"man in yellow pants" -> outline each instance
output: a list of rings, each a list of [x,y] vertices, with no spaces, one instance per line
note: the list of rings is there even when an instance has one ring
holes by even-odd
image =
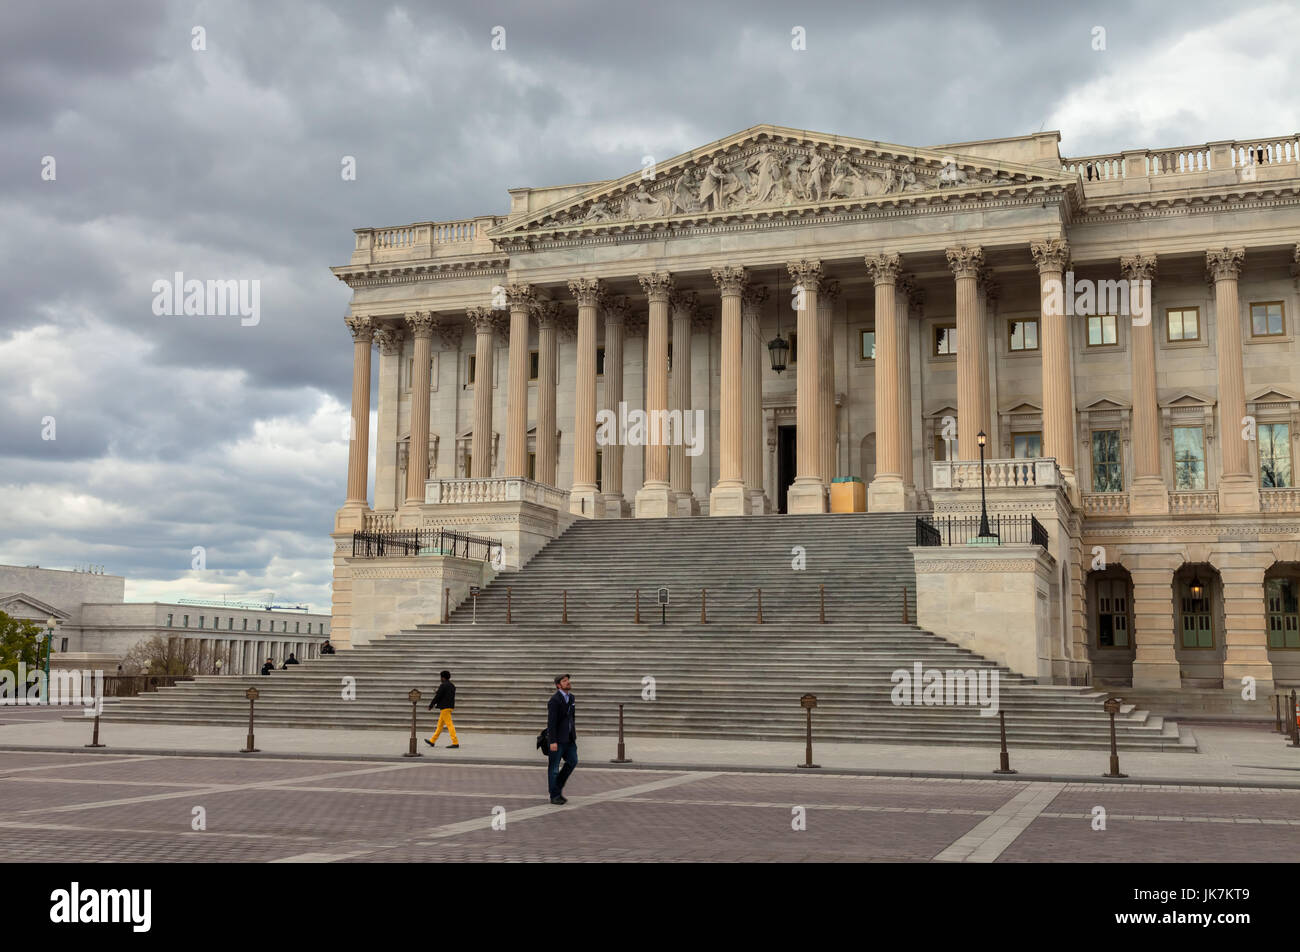
[[[452,719],[452,715],[455,703],[455,686],[450,679],[450,673],[447,669],[440,672],[441,682],[429,706],[429,710],[439,709],[439,717],[436,728],[431,738],[426,738],[425,743],[431,747],[435,747],[437,738],[445,728],[448,732],[451,742],[448,749],[455,749],[459,747],[456,731]]]

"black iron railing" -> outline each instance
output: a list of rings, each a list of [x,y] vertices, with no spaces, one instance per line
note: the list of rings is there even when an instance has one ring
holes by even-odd
[[[987,544],[1034,544],[1048,549],[1049,539],[1046,528],[1032,515],[1017,515],[989,514],[989,536],[980,536],[980,516],[921,516],[916,519],[916,545],[923,546],[965,545],[972,542]]]
[[[402,557],[424,555],[451,555],[476,561],[491,561],[497,557],[502,547],[500,540],[474,536],[441,529],[411,529],[377,532],[353,532],[353,557],[366,558]]]

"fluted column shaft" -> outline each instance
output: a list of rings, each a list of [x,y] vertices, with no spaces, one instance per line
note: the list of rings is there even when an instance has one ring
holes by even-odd
[[[493,359],[493,337],[495,330],[495,316],[488,307],[479,307],[469,310],[470,321],[474,324],[476,333],[475,384],[473,406],[473,416],[474,424],[471,442],[472,468],[471,476],[475,478],[491,477],[492,473],[491,447],[493,390],[492,383],[494,378]]]
[[[545,302],[538,310],[539,366],[537,391],[536,466],[535,472],[537,481],[552,486],[556,486],[557,470],[556,421],[556,316],[558,308],[553,302]]]
[[[354,358],[347,491],[346,504],[365,506],[367,502],[368,458],[368,431],[370,404],[371,349],[374,327],[369,317],[350,316],[346,320],[354,340]]]
[[[982,249],[963,246],[947,250],[948,260],[956,283],[958,433],[958,447],[959,459],[978,459],[976,435],[981,431],[987,432],[988,421],[982,418],[987,398],[981,398],[981,391],[987,392],[986,366],[981,366],[983,323],[978,297],[977,277],[983,262]]]
[[[508,364],[507,418],[505,463],[504,476],[527,477],[527,406],[528,384],[528,347],[530,331],[529,313],[534,301],[533,289],[528,285],[509,285],[507,289],[510,317]]]
[[[1130,327],[1130,343],[1132,354],[1132,444],[1134,452],[1134,479],[1150,478],[1161,479],[1161,474],[1156,377],[1153,308],[1149,284],[1143,283],[1135,294],[1131,287],[1130,298],[1133,321]],[[1120,259],[1125,278],[1131,282],[1148,282],[1153,279],[1156,267],[1156,256],[1133,256]],[[1140,301],[1141,312],[1137,308],[1136,301]]]
[[[410,429],[405,500],[408,505],[423,503],[425,498],[425,482],[428,477],[428,454],[430,419],[431,361],[434,318],[430,312],[415,312],[406,316],[406,322],[414,340]]]
[[[620,300],[611,303],[604,311],[605,326],[604,405],[614,413],[616,420],[619,415],[619,405],[623,400],[624,378],[624,321],[627,311],[626,301]],[[618,440],[604,447],[603,484],[602,493],[621,496],[623,491],[623,463],[624,445]]]
[[[1242,345],[1239,312],[1238,277],[1245,250],[1224,248],[1207,254],[1207,263],[1215,283],[1218,402],[1220,409],[1222,476],[1249,476],[1251,469],[1247,450],[1251,443],[1241,437],[1245,407]]]
[[[912,419],[910,344],[910,315],[914,307],[919,311],[922,297],[911,278],[904,278],[902,284],[896,284],[895,308],[897,332],[898,373],[900,448],[902,467],[902,479],[906,492],[913,493],[915,485]]]
[[[661,431],[657,421],[664,418],[669,407],[667,361],[669,296],[673,286],[670,274],[660,272],[640,276],[640,281],[648,296],[647,362],[647,415],[650,422],[646,452],[646,472],[645,487],[658,490],[669,488],[669,453],[665,441],[667,434]]]
[[[768,295],[767,287],[748,284],[742,296],[743,348],[743,481],[754,502],[754,511],[760,513],[764,487],[763,468],[763,446],[762,383],[764,349],[760,325],[761,312]]]
[[[599,488],[596,481],[596,326],[600,289],[599,281],[594,279],[581,279],[570,282],[570,289],[578,301],[578,317],[576,341],[576,361],[573,493],[595,493]]]
[[[817,305],[819,388],[818,396],[819,414],[819,446],[820,458],[819,469],[821,478],[828,490],[832,480],[837,474],[836,446],[837,442],[837,417],[835,403],[835,364],[833,342],[833,303],[839,292],[838,281],[824,281],[817,297]]]
[[[720,428],[720,459],[718,487],[743,487],[743,406],[742,367],[743,345],[741,331],[741,295],[748,278],[742,267],[714,268],[712,273],[721,293]]]
[[[791,275],[799,284],[799,309],[797,313],[797,332],[800,345],[797,356],[796,407],[797,443],[796,456],[796,479],[821,479],[820,416],[820,353],[817,314],[817,302],[821,281],[820,261],[813,267],[797,269],[795,265],[790,265]]]
[[[1075,468],[1075,454],[1073,428],[1073,394],[1068,321],[1063,304],[1063,276],[1069,262],[1069,245],[1062,239],[1031,243],[1031,252],[1039,267],[1042,304],[1040,316],[1040,345],[1042,352],[1043,454],[1055,458],[1063,474],[1072,480]]]
[[[692,362],[691,358],[692,324],[698,304],[694,292],[673,294],[670,303],[672,322],[672,338],[671,409],[680,411],[683,431],[686,424],[687,414],[691,412],[693,403],[691,384]],[[692,495],[692,484],[691,457],[687,455],[684,439],[677,439],[670,448],[670,482],[674,495]]]
[[[899,386],[900,379],[898,333],[896,314],[896,286],[897,264],[893,270],[882,268],[875,272],[876,351],[875,384],[877,477],[894,477],[901,480],[902,474]]]

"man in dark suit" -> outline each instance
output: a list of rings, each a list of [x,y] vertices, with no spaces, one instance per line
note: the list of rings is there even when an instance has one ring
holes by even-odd
[[[568,801],[562,794],[563,787],[578,763],[575,721],[575,705],[568,674],[555,677],[556,691],[548,702],[547,738],[549,742],[548,763],[548,784],[551,804],[562,805]],[[560,767],[561,758],[565,766]]]

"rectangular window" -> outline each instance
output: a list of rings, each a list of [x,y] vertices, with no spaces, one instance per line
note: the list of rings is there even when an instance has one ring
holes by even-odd
[[[596,351],[596,373],[598,377],[604,375],[605,355],[606,351],[604,347],[598,347]]]
[[[300,622],[295,622],[295,633],[300,633]]]
[[[173,614],[168,614],[166,624],[169,628],[173,626]]]
[[[1122,470],[1120,455],[1120,430],[1101,430],[1092,432],[1092,442],[1093,492],[1119,492],[1123,491]]]
[[[314,623],[308,622],[307,633],[309,636],[312,632],[312,624]]]
[[[470,354],[466,356],[467,363],[466,366],[466,385],[472,385],[475,381],[476,359],[476,355]]]
[[[67,653],[68,647],[69,642],[68,638],[61,638],[61,644],[60,651]]]
[[[1203,427],[1173,427],[1174,464],[1174,489],[1180,491],[1206,490],[1205,450]]]
[[[1042,457],[1042,440],[1041,433],[1019,433],[1013,435],[1013,457],[1019,459],[1034,459]]]
[[[189,628],[189,615],[183,615],[183,627]]]
[[[862,360],[874,360],[876,355],[875,346],[875,335],[874,328],[870,330],[862,330],[860,333],[860,355]]]
[[[1167,340],[1171,342],[1180,341],[1192,341],[1200,339],[1199,320],[1199,308],[1192,308],[1170,309],[1166,310],[1167,326]]]
[[[1289,425],[1284,423],[1260,424],[1257,431],[1258,440],[1261,488],[1287,488],[1293,485],[1291,471],[1291,456],[1289,432]]]
[[[949,461],[949,441],[945,440],[941,435],[936,434],[934,438],[934,459],[938,462],[944,462]]]
[[[287,633],[287,621],[283,621],[285,622],[282,622],[282,631],[283,633]]]
[[[1269,649],[1300,649],[1300,606],[1297,601],[1300,588],[1295,578],[1276,578],[1265,580],[1268,641]]]
[[[527,474],[527,479],[536,481],[536,453],[533,452],[528,453]]]
[[[256,630],[260,632],[262,629],[262,621],[263,620],[259,619],[257,621]]]
[[[228,630],[233,630],[234,624],[234,618],[229,616],[228,621]]]
[[[1112,315],[1096,315],[1088,317],[1088,339],[1087,343],[1089,347],[1117,345],[1117,330],[1116,317]]]
[[[789,333],[789,347],[788,364],[792,366],[797,362],[797,332],[792,329]]]
[[[933,351],[933,356],[949,356],[957,354],[957,336],[955,323],[934,326]]]
[[[198,628],[204,628],[205,620],[205,616],[199,616],[198,623]]]
[[[1121,579],[1104,579],[1097,582],[1098,614],[1098,647],[1108,647],[1125,648],[1129,645],[1126,583]]]
[[[1015,320],[1008,322],[1009,340],[1009,348],[1012,352],[1035,351],[1039,349],[1038,338],[1039,323],[1037,319]]]
[[[1182,583],[1181,612],[1181,623],[1182,647],[1190,649],[1210,649],[1214,647],[1214,637],[1208,585],[1199,600],[1190,596],[1190,583],[1184,579]]]
[[[540,358],[539,351],[533,350],[529,352],[529,379],[531,382],[539,379]]]
[[[1284,306],[1282,301],[1277,302],[1251,303],[1252,331],[1252,336],[1259,337],[1281,336],[1285,334]]]
[[[242,621],[242,630],[248,630],[248,620],[245,616]]]
[[[472,471],[472,454],[467,450],[464,455],[464,471],[463,476],[469,478]]]

